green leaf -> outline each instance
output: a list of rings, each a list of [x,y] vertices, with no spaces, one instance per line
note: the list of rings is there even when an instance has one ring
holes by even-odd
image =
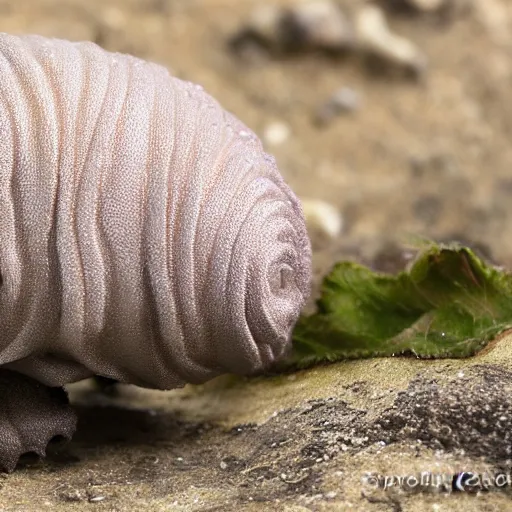
[[[320,362],[349,358],[411,354],[421,357],[468,357],[481,349],[497,334],[512,327],[512,274],[487,264],[478,258],[470,249],[456,245],[432,245],[422,249],[408,269],[396,275],[377,273],[361,265],[350,262],[339,262],[324,280],[316,314],[301,317],[294,330],[292,354],[285,364],[300,367]]]

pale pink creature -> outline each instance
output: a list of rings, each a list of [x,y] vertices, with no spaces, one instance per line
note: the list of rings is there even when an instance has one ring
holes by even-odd
[[[16,37],[0,33],[0,467],[12,471],[21,453],[29,451],[44,454],[48,440],[57,435],[72,436],[76,420],[61,386],[96,374],[146,387],[168,389],[203,382],[222,373],[250,374],[264,369],[283,354],[310,288],[311,254],[301,206],[252,131],[226,111],[200,87],[172,77],[164,67],[129,56],[105,52],[93,43],[73,43],[34,36]]]

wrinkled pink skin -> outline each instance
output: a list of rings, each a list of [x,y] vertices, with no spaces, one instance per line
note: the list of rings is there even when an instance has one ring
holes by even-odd
[[[171,77],[163,67],[124,55],[108,53],[91,43],[73,43],[34,36],[16,37],[0,34],[0,334],[0,467],[12,471],[20,454],[28,450],[43,454],[48,439],[57,434],[71,437],[76,422],[62,392],[49,390],[96,374],[147,387],[167,389],[205,381],[224,372],[248,374],[264,369],[284,353],[300,311],[310,291],[311,251],[300,204],[278,172],[273,158],[265,154],[255,134],[225,110],[200,87]]]

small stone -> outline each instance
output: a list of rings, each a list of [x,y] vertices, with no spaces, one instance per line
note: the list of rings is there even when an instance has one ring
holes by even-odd
[[[94,503],[103,501],[105,500],[105,496],[92,496],[87,500],[91,503]]]
[[[310,0],[286,7],[269,4],[259,5],[251,14],[246,24],[231,40],[230,44],[232,49],[236,52],[243,55],[250,55],[256,45],[274,53],[283,54],[301,51],[316,50],[331,52],[342,52],[353,46],[354,38],[354,32],[352,26],[341,9],[336,2],[329,0]]]
[[[225,461],[221,461],[220,463],[220,467],[222,470],[226,470],[228,466],[226,462]]]
[[[266,127],[263,134],[263,138],[266,144],[270,146],[278,146],[282,144],[288,140],[290,136],[290,128],[286,123],[277,121],[269,124]]]
[[[316,124],[321,125],[325,125],[331,122],[338,115],[347,113],[351,113],[359,109],[361,102],[361,98],[357,91],[349,87],[342,87],[335,92],[316,112],[315,119]]]
[[[308,229],[315,230],[321,234],[325,235],[334,240],[341,232],[343,227],[343,219],[339,210],[332,205],[324,201],[315,199],[302,199],[302,205]]]
[[[289,44],[298,48],[306,48],[323,50],[333,52],[339,52],[347,49],[353,45],[354,36],[352,27],[339,5],[332,1],[326,0],[317,0],[297,4],[286,12],[284,19],[284,28],[288,31],[287,38],[292,39]]]
[[[369,4],[361,8],[356,17],[356,29],[357,39],[361,49],[370,56],[378,59],[380,63],[389,66],[391,65],[403,69],[417,76],[421,76],[426,69],[427,63],[426,57],[415,44],[405,38],[393,33],[390,29],[383,11],[377,6]]]
[[[337,494],[337,492],[333,491],[331,491],[324,494],[325,498],[330,500],[336,498]]]

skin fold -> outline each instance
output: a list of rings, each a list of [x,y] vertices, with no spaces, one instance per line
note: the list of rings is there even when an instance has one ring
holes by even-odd
[[[289,344],[291,330],[310,292],[311,251],[300,203],[280,175],[273,158],[265,153],[257,136],[198,86],[170,76],[166,68],[128,56],[106,52],[92,43],[73,43],[34,36],[16,37],[0,33],[0,444],[0,466],[10,470],[25,450],[42,453],[52,435],[70,436],[74,427],[64,395],[42,391],[95,375],[147,387],[166,389],[202,382],[223,373],[250,374],[264,369],[283,354]],[[33,425],[28,431],[20,426],[27,421]]]

